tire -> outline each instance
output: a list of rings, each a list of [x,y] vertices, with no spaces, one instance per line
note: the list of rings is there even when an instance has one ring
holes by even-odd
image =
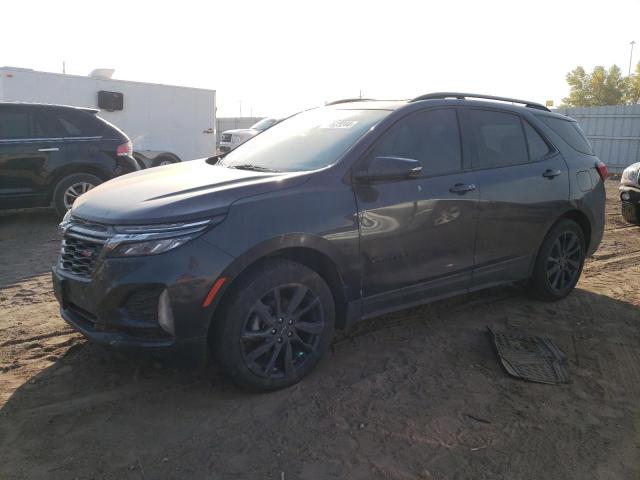
[[[62,218],[75,200],[73,192],[78,193],[78,196],[103,182],[104,181],[95,175],[84,173],[76,173],[62,178],[56,185],[53,192],[52,202],[58,216]]]
[[[253,391],[270,391],[280,389],[297,383],[314,369],[331,342],[335,321],[335,308],[333,296],[328,286],[316,272],[298,263],[282,259],[263,261],[239,280],[239,284],[233,286],[216,316],[211,343],[215,357],[227,377],[238,386]],[[278,307],[276,296],[280,299]]]
[[[545,238],[541,246],[535,263],[533,275],[529,283],[529,287],[534,295],[540,299],[547,301],[557,301],[567,296],[575,287],[580,277],[584,262],[586,249],[583,231],[577,223],[568,219],[562,219],[554,225]]]
[[[176,158],[167,156],[160,156],[154,161],[153,166],[155,166],[153,167],[170,165],[171,164],[179,162]]]
[[[640,205],[635,205],[629,202],[622,202],[621,208],[621,212],[623,217],[625,221],[631,224],[640,224]]]

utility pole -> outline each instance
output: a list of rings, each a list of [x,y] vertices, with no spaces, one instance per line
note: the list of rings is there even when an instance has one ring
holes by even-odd
[[[635,41],[631,41],[630,43],[631,47],[630,58],[629,65],[628,76],[632,75],[631,74],[632,63],[633,53],[634,46],[636,42]]]
[[[66,63],[64,60],[62,63],[62,73],[65,74],[66,72]]]

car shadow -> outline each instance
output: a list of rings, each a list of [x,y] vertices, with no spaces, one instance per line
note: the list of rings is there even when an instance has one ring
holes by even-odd
[[[466,478],[522,478],[517,474],[536,471],[539,478],[588,478],[593,469],[606,464],[615,479],[640,470],[634,447],[638,414],[640,336],[638,306],[579,288],[565,300],[551,304],[532,300],[517,288],[497,288],[361,322],[350,334],[340,334],[315,373],[291,388],[266,394],[250,394],[233,387],[214,368],[207,372],[188,372],[165,367],[144,356],[118,354],[85,342],[20,386],[0,411],[0,478],[285,478],[358,478],[416,478],[420,467],[438,478],[452,478],[454,472],[467,472]],[[493,350],[485,327],[550,336],[567,356],[572,383],[561,387],[529,383],[506,376]],[[506,472],[502,466],[509,451],[515,456],[513,467]],[[388,471],[413,473],[387,476]],[[536,445],[530,456],[526,445]]]
[[[35,208],[33,209],[9,210],[0,211],[0,288],[49,272],[51,267],[55,263],[60,247],[60,238],[58,234],[59,219],[51,208]]]

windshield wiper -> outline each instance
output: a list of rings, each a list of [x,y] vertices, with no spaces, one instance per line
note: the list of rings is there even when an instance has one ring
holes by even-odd
[[[239,165],[235,165],[227,167],[229,168],[233,168],[238,169],[255,171],[264,172],[271,172],[278,173],[281,171],[279,170],[270,168],[262,166],[251,164],[241,164]]]

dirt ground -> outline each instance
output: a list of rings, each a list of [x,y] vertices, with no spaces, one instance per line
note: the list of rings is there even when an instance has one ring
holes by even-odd
[[[272,479],[276,480],[371,479],[616,479],[640,479],[640,228],[625,225],[619,214],[615,181],[608,181],[607,228],[600,250],[587,263],[577,290],[565,300],[551,304],[532,300],[517,288],[501,288],[442,302],[361,323],[351,335],[339,337],[315,373],[293,388],[269,394],[247,394],[226,383],[216,372],[179,372],[145,360],[114,354],[86,342],[60,319],[47,272],[58,254],[56,221],[48,210],[0,213],[0,406],[0,479]],[[500,367],[486,332],[486,325],[505,330],[517,329],[550,336],[568,356],[571,384],[560,386],[529,383],[508,377]]]

